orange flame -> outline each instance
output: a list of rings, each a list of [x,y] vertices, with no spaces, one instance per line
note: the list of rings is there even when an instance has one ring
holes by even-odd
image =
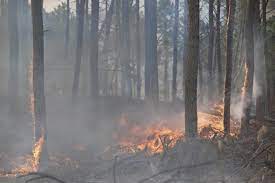
[[[145,150],[150,153],[160,153],[166,151],[166,150],[175,146],[178,140],[184,139],[184,126],[183,128],[184,120],[184,113],[182,113],[172,119],[146,123],[139,123],[133,124],[124,113],[119,120],[119,128],[118,132],[113,135],[114,139],[118,141],[120,146],[127,152],[135,152]],[[206,138],[211,138],[218,133],[222,133],[223,129],[223,104],[215,104],[212,109],[209,110],[209,112],[198,112],[198,128],[200,136]]]
[[[248,70],[247,63],[246,63],[244,68],[245,74],[243,86],[241,91],[242,95],[243,99],[245,95],[247,89],[248,83],[247,84]]]

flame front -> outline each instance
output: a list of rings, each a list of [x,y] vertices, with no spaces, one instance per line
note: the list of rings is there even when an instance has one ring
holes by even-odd
[[[130,152],[135,152],[139,151],[144,150],[153,154],[156,153],[160,153],[166,150],[175,146],[178,140],[184,139],[184,128],[182,124],[184,124],[184,113],[182,113],[177,116],[174,116],[173,119],[157,121],[153,122],[145,123],[134,123],[130,121],[127,115],[123,114],[119,120],[119,130],[113,135],[115,140],[117,140],[119,144],[125,151]],[[223,129],[223,103],[219,104],[215,104],[208,112],[198,112],[198,125],[199,135],[204,138],[211,138],[218,133],[222,133]]]

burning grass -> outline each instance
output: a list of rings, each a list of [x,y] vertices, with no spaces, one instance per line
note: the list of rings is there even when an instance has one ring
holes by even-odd
[[[127,115],[124,113],[118,121],[119,127],[117,132],[113,136],[116,141],[118,141],[120,148],[124,149],[125,152],[132,153],[145,150],[151,154],[162,153],[166,149],[173,148],[179,140],[184,139],[184,112],[168,119],[163,120],[159,120],[152,122],[143,123],[131,121]],[[215,104],[211,109],[206,112],[198,112],[198,128],[200,137],[210,139],[222,135],[223,131],[223,104]],[[232,135],[236,135],[238,128],[236,122],[235,124],[232,119],[233,127],[233,131]]]

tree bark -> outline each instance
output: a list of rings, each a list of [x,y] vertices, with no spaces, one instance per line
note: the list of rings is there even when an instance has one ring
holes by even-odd
[[[140,4],[140,0],[136,0],[136,52],[137,76],[137,98],[141,98],[141,87],[142,83],[141,78],[141,50],[140,41],[141,37],[140,32],[140,14],[139,16],[140,7],[139,9]]]
[[[224,133],[227,134],[225,135],[230,134],[230,112],[231,100],[232,80],[232,68],[233,48],[233,36],[234,32],[235,16],[235,9],[236,7],[235,0],[230,0],[228,16],[227,33],[227,38],[226,45],[227,43],[226,52],[226,75],[224,91]]]
[[[213,19],[214,15],[213,16],[214,4],[214,0],[209,0],[209,41],[208,58],[208,101],[212,101],[213,97],[213,60],[214,36],[214,23]]]
[[[247,72],[247,76],[245,81],[245,85],[243,99],[243,116],[241,122],[241,135],[244,136],[248,135],[248,129],[249,125],[250,115],[252,104],[253,85],[254,75],[254,34],[253,27],[255,7],[255,0],[249,0],[248,3],[248,8],[246,18],[247,18],[246,22],[245,33],[246,56],[246,63],[245,61]]]
[[[197,137],[197,78],[198,72],[199,52],[199,17],[200,11],[199,4],[199,0],[188,0],[189,13],[188,28],[189,35],[188,42],[188,55],[186,64],[186,68],[185,83],[186,83],[185,90],[185,133],[187,138],[193,138]]]
[[[99,17],[99,0],[92,0],[92,9],[91,36],[91,46],[90,65],[90,70],[91,74],[90,77],[91,96],[94,100],[99,94],[99,82],[98,63],[98,43],[99,39],[98,37]]]
[[[43,144],[42,145],[42,149],[40,161],[40,167],[43,167],[47,162],[48,157],[47,146],[47,139],[46,116],[46,108],[44,88],[44,41],[43,18],[43,1],[32,0],[31,3],[32,14],[33,34],[33,78],[34,110],[34,136],[35,144],[37,143],[42,139]]]
[[[157,6],[157,1],[155,0],[145,0],[145,95],[148,100],[151,101],[156,105],[157,105],[159,98],[158,72],[157,53],[157,12],[156,14]]]
[[[178,34],[179,16],[179,0],[175,0],[175,17],[174,22],[173,39],[173,69],[172,74],[173,72],[172,85],[172,100],[175,101],[177,94],[177,71],[178,53]]]
[[[80,2],[77,1],[77,5],[78,3],[77,10],[77,35],[76,53],[76,60],[74,70],[74,76],[72,94],[73,100],[77,97],[79,88],[80,73],[80,69],[82,58],[83,39],[84,20],[84,14],[85,0],[80,0]]]
[[[9,40],[9,67],[10,65],[9,72],[9,101],[10,106],[9,111],[12,118],[16,113],[16,104],[18,93],[18,66],[19,46],[18,25],[18,13],[17,15],[18,9],[18,0],[9,0],[8,3],[8,20]]]

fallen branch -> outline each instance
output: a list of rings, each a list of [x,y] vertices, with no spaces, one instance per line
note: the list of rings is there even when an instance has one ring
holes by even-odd
[[[143,180],[138,181],[138,183],[143,183],[162,174],[170,173],[177,170],[188,169],[199,168],[197,167],[205,166],[213,164],[214,164],[218,161],[209,161],[204,163],[193,165],[181,166],[174,168],[162,171],[151,176],[147,178],[141,179]]]
[[[26,183],[29,182],[40,179],[45,179],[43,178],[53,180],[59,183],[66,183],[66,182],[51,175],[45,173],[39,172],[30,172],[30,173],[23,175],[17,176],[17,178],[24,178],[30,176],[37,176],[39,177],[32,178],[26,181]]]

